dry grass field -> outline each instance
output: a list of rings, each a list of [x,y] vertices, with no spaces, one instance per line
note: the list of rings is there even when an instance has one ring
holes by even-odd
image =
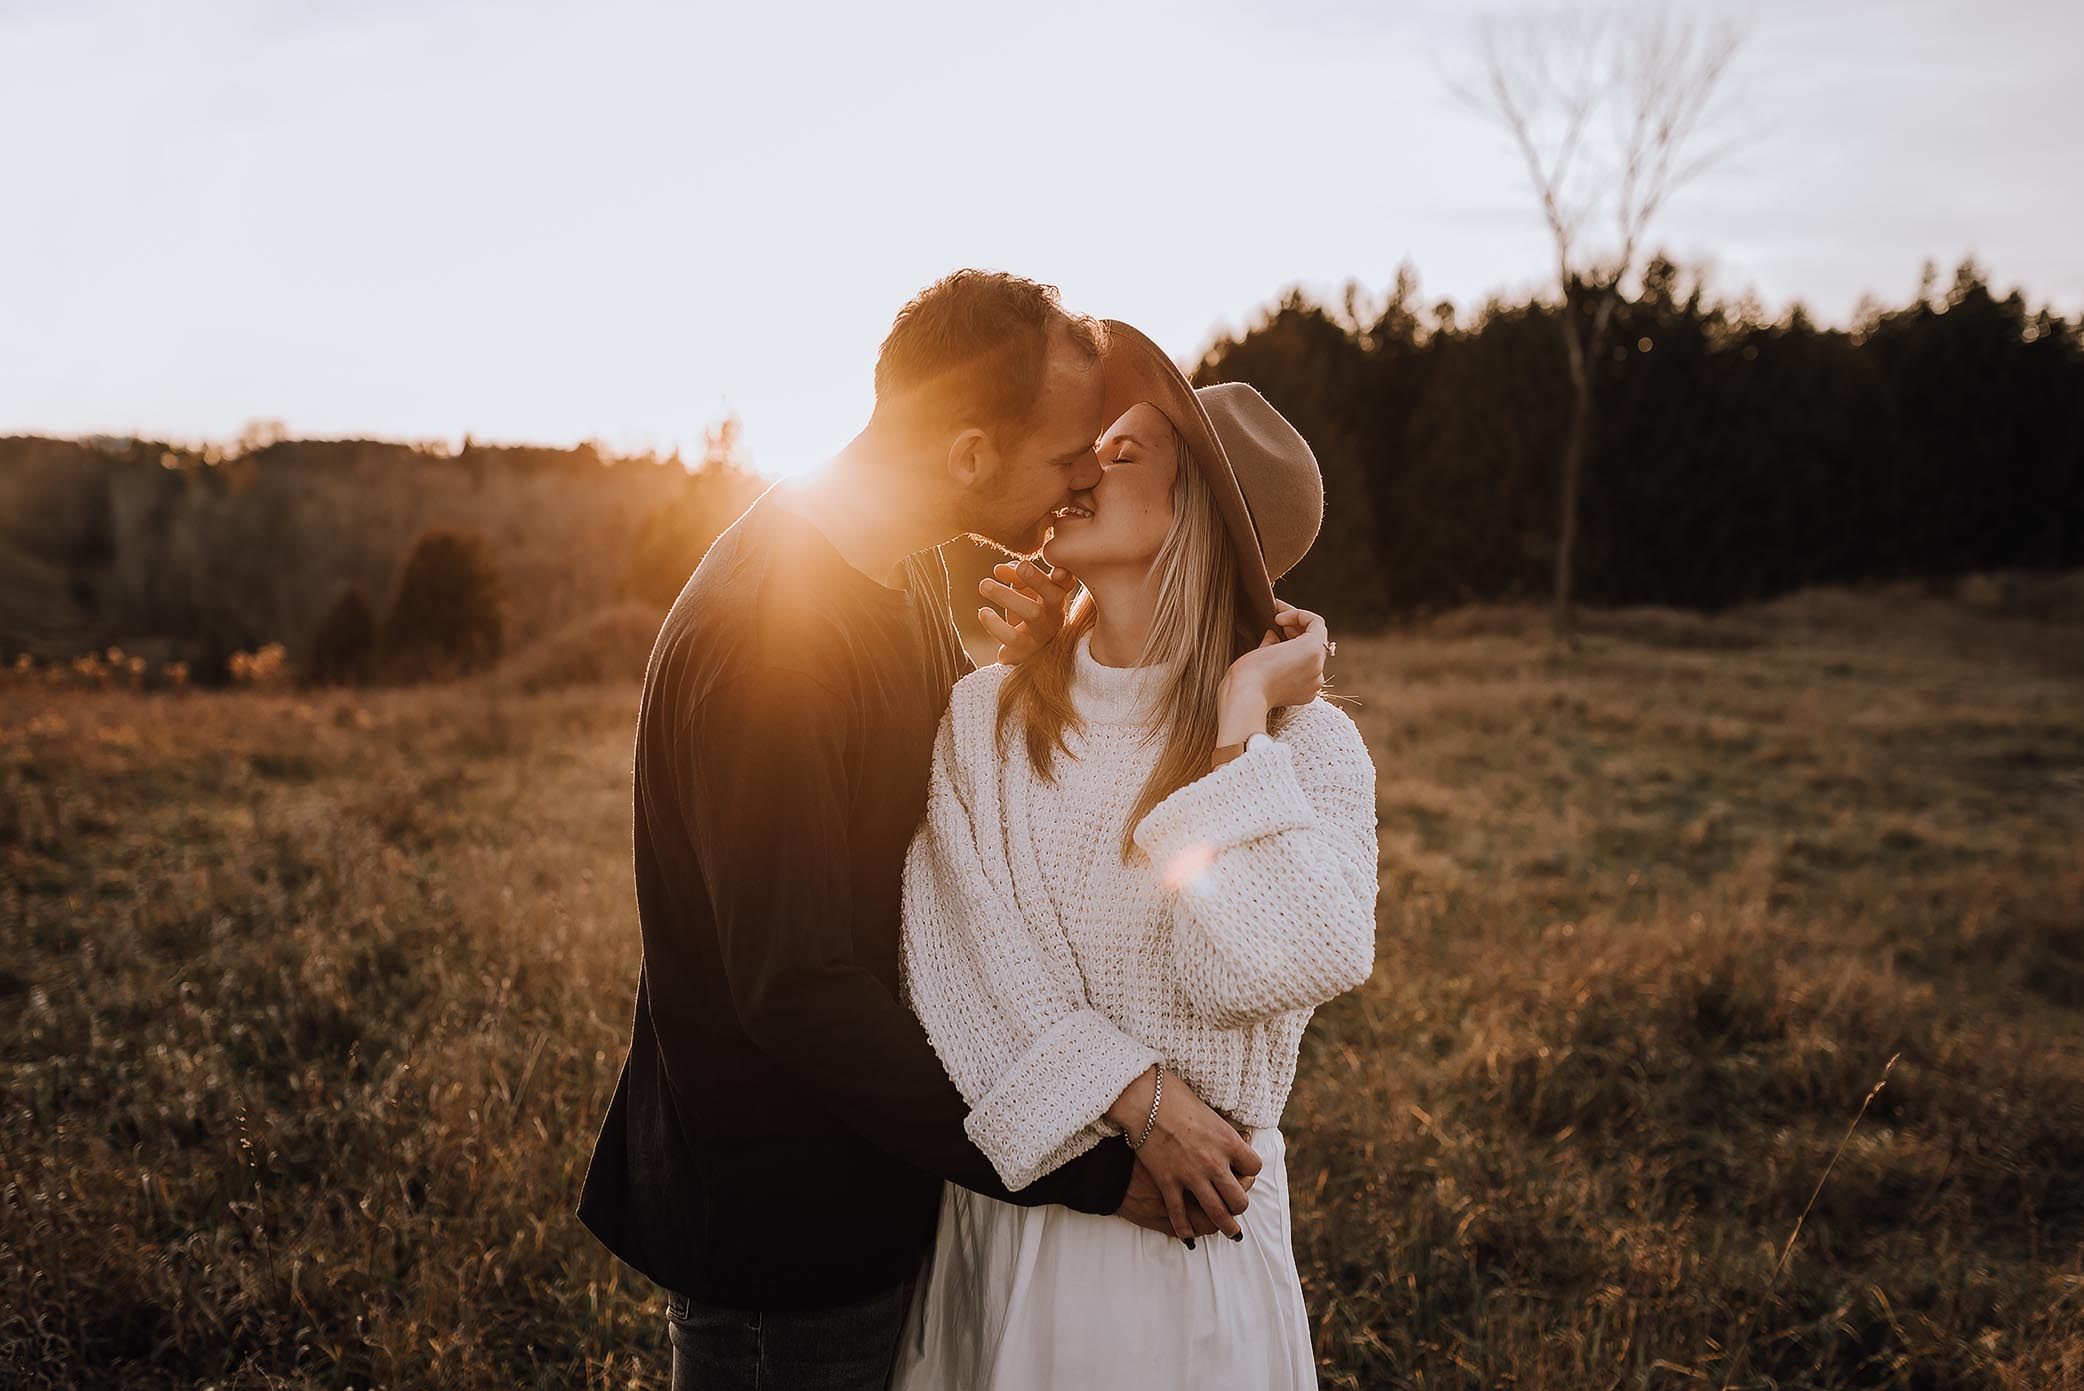
[[[2035,608],[2000,590],[1815,592],[1709,619],[1660,611],[1592,615],[1579,653],[1552,649],[1534,612],[1481,608],[1343,647],[1335,674],[1378,758],[1383,888],[1375,978],[1318,1015],[1289,1113],[1299,1249],[1327,1387],[2064,1387],[2084,1384],[2084,576]],[[627,802],[634,682],[540,688],[495,677],[444,687],[353,692],[89,693],[16,680],[0,690],[0,1382],[10,1386],[663,1387],[662,1302],[600,1251],[569,1214],[625,1035],[635,961]],[[1777,1275],[1775,1261],[1865,1096],[1899,1054]]]

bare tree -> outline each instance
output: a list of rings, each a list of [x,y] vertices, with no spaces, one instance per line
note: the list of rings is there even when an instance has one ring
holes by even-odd
[[[1741,41],[1736,30],[1661,6],[1628,11],[1523,11],[1510,17],[1486,16],[1477,21],[1477,73],[1453,86],[1462,98],[1504,129],[1518,149],[1552,240],[1562,311],[1558,316],[1571,390],[1570,416],[1560,449],[1560,504],[1552,599],[1554,636],[1574,643],[1572,605],[1579,496],[1593,409],[1593,371],[1605,347],[1623,282],[1636,273],[1650,221],[1676,190],[1726,151],[1727,146],[1697,148],[1717,112],[1717,96]]]

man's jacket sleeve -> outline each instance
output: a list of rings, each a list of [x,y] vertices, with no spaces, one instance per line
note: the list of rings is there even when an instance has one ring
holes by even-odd
[[[692,794],[687,801],[690,839],[704,869],[730,992],[747,1036],[810,1095],[877,1146],[971,1190],[1025,1205],[1060,1204],[1092,1213],[1112,1213],[1125,1193],[1135,1157],[1119,1139],[1106,1142],[1021,1190],[1009,1191],[965,1132],[966,1107],[916,1019],[855,956],[848,846],[848,702],[809,673],[770,667],[712,689],[684,722],[680,760]],[[839,1194],[805,1195],[815,1201],[846,1200],[843,1175],[834,1175]]]

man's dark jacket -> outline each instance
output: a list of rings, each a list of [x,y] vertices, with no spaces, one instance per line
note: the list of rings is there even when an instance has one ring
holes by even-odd
[[[933,738],[953,683],[970,665],[949,621],[946,569],[910,562],[908,586],[893,590],[848,565],[820,532],[768,492],[711,548],[667,615],[649,660],[635,740],[633,829],[636,891],[643,950],[630,1048],[592,1157],[577,1215],[613,1253],[663,1286],[718,1306],[780,1310],[855,1302],[914,1275],[932,1235],[943,1178],[997,1198],[1111,1213],[1120,1204],[1135,1157],[1115,1138],[1013,1195],[964,1133],[965,1106],[916,1019],[896,999],[902,859],[924,807]]]

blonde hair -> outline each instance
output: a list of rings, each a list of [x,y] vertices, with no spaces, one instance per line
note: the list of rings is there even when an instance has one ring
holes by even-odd
[[[1206,479],[1177,432],[1171,431],[1176,463],[1171,525],[1150,567],[1158,580],[1153,618],[1136,666],[1169,664],[1169,676],[1148,714],[1147,740],[1164,736],[1165,746],[1130,813],[1120,848],[1125,864],[1133,856],[1133,830],[1161,800],[1207,773],[1217,731],[1219,686],[1231,663],[1258,639],[1242,633],[1236,555]],[[1081,587],[1055,639],[1008,674],[1001,688],[995,729],[1001,757],[1005,756],[1011,726],[1018,721],[1032,768],[1044,782],[1054,785],[1055,754],[1068,751],[1067,730],[1085,731],[1070,692],[1077,644],[1095,626],[1098,610],[1093,596]]]

